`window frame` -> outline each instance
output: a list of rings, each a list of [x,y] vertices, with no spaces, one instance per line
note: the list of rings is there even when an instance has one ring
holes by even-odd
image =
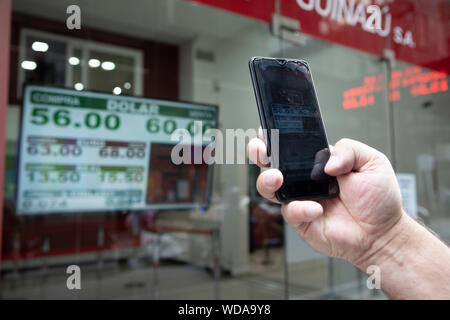
[[[67,47],[65,61],[66,65],[65,84],[66,88],[71,88],[72,74],[72,67],[68,61],[69,57],[73,56],[73,52],[75,48],[81,48],[84,57],[87,57],[88,52],[93,50],[98,51],[102,51],[106,53],[132,57],[135,62],[133,70],[133,91],[131,94],[142,97],[143,93],[144,78],[143,51],[138,49],[104,43],[96,41],[56,34],[49,32],[35,29],[25,28],[20,29],[19,44],[19,49],[17,69],[17,86],[16,95],[17,99],[22,99],[23,84],[25,80],[25,71],[21,66],[21,62],[26,59],[26,40],[28,36],[47,38],[48,39],[65,43]],[[81,77],[86,89],[89,89],[89,68],[85,62],[81,67]]]

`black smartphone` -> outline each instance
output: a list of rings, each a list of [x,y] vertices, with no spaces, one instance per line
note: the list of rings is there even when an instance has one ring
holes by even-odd
[[[324,168],[330,156],[329,146],[309,65],[305,61],[292,59],[259,57],[252,57],[249,62],[250,71],[260,117],[261,124],[263,128],[271,167],[277,168],[283,173],[284,183],[275,195],[280,202],[287,202],[293,200],[314,200],[335,197],[339,192],[338,184],[336,178],[328,175],[324,172]]]

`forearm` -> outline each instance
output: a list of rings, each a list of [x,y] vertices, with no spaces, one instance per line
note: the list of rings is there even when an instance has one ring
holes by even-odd
[[[375,265],[380,268],[381,288],[391,299],[450,299],[450,248],[425,228],[408,216],[405,213],[396,226],[390,230],[384,239],[380,239],[377,244],[379,249],[373,253],[369,258],[358,266],[365,272],[370,265]]]

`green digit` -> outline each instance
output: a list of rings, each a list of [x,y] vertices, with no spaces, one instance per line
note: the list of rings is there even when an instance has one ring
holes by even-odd
[[[63,127],[67,126],[70,124],[69,111],[67,110],[58,110],[54,113],[53,118],[53,120],[55,124],[55,125]]]
[[[147,122],[147,123],[146,127],[148,132],[152,133],[156,133],[160,131],[159,118],[150,118]]]
[[[80,181],[80,174],[78,172],[74,171],[72,171],[70,175],[70,180],[72,183],[76,183]]]
[[[205,123],[203,126],[203,127],[202,131],[204,135],[205,133],[208,129],[213,129],[214,127],[213,125],[209,123]]]
[[[196,122],[193,121],[191,122],[187,125],[187,129],[191,135],[196,135],[199,131],[200,128],[199,127]]]
[[[49,179],[49,175],[47,171],[39,171],[40,175],[41,175],[41,179],[39,179],[38,183],[46,183]]]
[[[111,183],[115,183],[117,180],[117,174],[114,172],[109,172],[109,182]]]
[[[129,172],[126,172],[125,175],[125,180],[128,184],[129,183],[133,182],[133,173]]]
[[[136,172],[135,178],[135,182],[141,182],[143,181],[143,177],[142,172],[138,172],[137,174]]]
[[[85,126],[91,129],[95,129],[99,127],[101,122],[101,118],[99,114],[95,113],[87,113],[85,117]]]
[[[167,134],[171,134],[175,131],[176,127],[176,122],[174,120],[170,120],[170,119],[165,121],[163,127],[163,131]]]
[[[66,183],[68,179],[67,174],[67,172],[65,171],[60,171],[58,175],[59,182],[62,183]]]
[[[31,115],[33,118],[32,120],[31,118],[31,123],[38,125],[42,125],[46,124],[49,120],[47,113],[48,112],[48,108],[34,108],[32,111]]]
[[[32,182],[34,181],[34,171],[29,171],[27,174],[29,181]]]
[[[107,115],[105,119],[105,127],[110,130],[117,130],[120,125],[120,117],[114,114],[109,114],[111,115]]]

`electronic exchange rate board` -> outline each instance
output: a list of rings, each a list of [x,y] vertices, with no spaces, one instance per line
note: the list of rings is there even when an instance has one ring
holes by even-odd
[[[172,133],[179,128],[188,130],[192,137],[192,146],[202,148],[212,141],[205,136],[207,129],[217,128],[217,107],[213,106],[163,100],[150,99],[39,86],[27,85],[24,90],[17,171],[16,201],[18,214],[34,214],[152,209],[162,209],[204,207],[208,204],[211,185],[211,166],[203,162],[198,164],[174,164],[171,160],[171,148],[178,142],[171,139]]]

